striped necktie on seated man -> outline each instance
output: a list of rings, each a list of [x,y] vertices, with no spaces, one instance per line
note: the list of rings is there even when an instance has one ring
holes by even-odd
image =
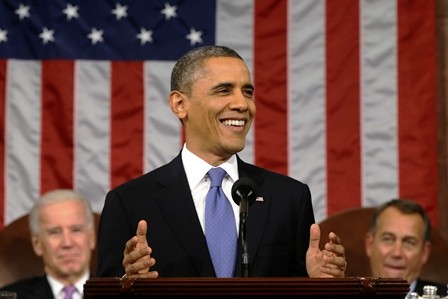
[[[64,294],[64,299],[73,299],[73,295],[76,291],[76,287],[72,285],[68,285],[70,286],[65,286],[63,290],[65,295]]]

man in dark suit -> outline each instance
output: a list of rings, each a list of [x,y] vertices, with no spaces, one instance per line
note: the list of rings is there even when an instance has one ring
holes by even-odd
[[[98,276],[158,277],[217,277],[205,235],[206,228],[205,217],[207,191],[210,187],[209,170],[218,167],[223,168],[226,173],[221,186],[230,200],[232,185],[240,178],[249,177],[255,182],[259,190],[258,197],[250,207],[247,223],[248,273],[251,277],[286,276],[343,277],[346,265],[344,249],[338,236],[330,232],[328,242],[323,249],[319,249],[320,230],[314,219],[310,190],[306,184],[289,177],[243,162],[237,154],[245,147],[245,139],[255,115],[254,89],[249,71],[242,58],[230,48],[218,46],[207,46],[192,50],[178,60],[172,71],[169,105],[173,113],[181,122],[185,131],[185,143],[179,155],[167,164],[112,190],[107,194],[100,220],[98,240]],[[242,248],[240,238],[236,259],[230,263],[235,265],[232,276],[242,276],[241,256]],[[239,221],[239,206],[231,200],[237,229]]]
[[[410,285],[410,293],[415,292],[422,296],[424,286],[428,285],[437,287],[437,294],[442,297],[447,296],[447,289],[446,284],[423,280],[419,278],[420,273],[422,268],[427,261],[430,254],[431,248],[430,236],[432,228],[430,220],[426,212],[422,206],[416,202],[409,199],[401,198],[391,200],[378,207],[372,218],[370,227],[365,239],[365,243],[366,253],[370,260],[371,269],[373,277],[404,278]]]
[[[63,298],[66,288],[71,287],[72,299],[79,299],[83,297],[83,285],[90,276],[89,270],[92,251],[95,247],[96,239],[93,214],[91,210],[90,203],[79,194],[70,190],[58,189],[46,193],[36,202],[29,215],[29,223],[31,234],[31,240],[35,253],[43,259],[45,275],[24,279],[6,286],[0,290],[16,291],[18,299],[55,298]]]

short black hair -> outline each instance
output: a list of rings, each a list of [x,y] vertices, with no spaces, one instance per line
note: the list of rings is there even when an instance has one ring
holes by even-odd
[[[212,46],[206,46],[195,48],[186,53],[178,60],[173,68],[171,75],[171,91],[175,90],[191,95],[191,88],[193,84],[197,79],[196,74],[203,68],[206,61],[211,58],[224,57],[230,57],[243,60],[241,56],[234,50],[226,46],[214,45]]]

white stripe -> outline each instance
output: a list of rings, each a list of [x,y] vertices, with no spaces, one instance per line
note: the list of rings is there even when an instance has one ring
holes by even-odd
[[[41,131],[41,102],[40,98],[41,92],[41,66],[40,62],[32,61],[23,61],[10,59],[7,65],[6,107],[5,168],[5,225],[19,217],[27,213],[40,194],[40,153]]]
[[[179,152],[182,146],[181,126],[180,122],[171,111],[168,102],[170,90],[170,77],[171,71],[175,62],[166,62],[150,61],[144,63],[144,85],[145,89],[144,122],[144,171],[146,172],[154,169],[172,160]]]
[[[226,1],[222,0],[218,0],[216,4],[217,5],[216,30],[216,44],[228,46],[238,52],[245,61],[253,77],[253,4],[253,0]],[[249,132],[246,139],[246,145],[243,151],[239,154],[241,158],[247,162],[254,163],[254,124],[252,128]]]
[[[289,175],[310,185],[312,195],[315,217],[317,222],[326,217],[327,210],[326,193],[326,171],[325,112],[325,47],[325,0],[307,0],[299,1],[289,0],[288,31],[288,103],[289,107],[288,111],[289,169]]]
[[[363,0],[361,8],[361,74],[362,78],[361,91],[361,99],[362,153],[362,171],[363,187],[362,206],[368,206],[376,205],[398,194],[398,189],[397,126],[397,71],[396,18],[397,12],[396,1],[384,0]]]
[[[105,196],[110,187],[110,90],[110,81],[111,67],[109,62],[87,61],[77,61],[75,73],[75,120],[74,142],[75,146],[74,153],[74,188],[91,200],[93,210],[100,212],[103,206]]]

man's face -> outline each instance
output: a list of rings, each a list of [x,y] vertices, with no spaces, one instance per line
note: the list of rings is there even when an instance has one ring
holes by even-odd
[[[418,277],[422,267],[427,261],[430,251],[430,243],[424,241],[424,224],[423,220],[419,214],[403,214],[397,209],[393,207],[389,207],[382,212],[377,221],[377,228],[375,234],[367,233],[365,242],[367,255],[370,259],[371,270],[374,277],[401,278],[407,280],[409,284]]]
[[[84,275],[90,266],[91,251],[95,245],[95,238],[93,229],[88,227],[84,208],[81,202],[69,200],[50,204],[42,208],[39,215],[40,231],[40,235],[32,237],[33,246],[37,255],[42,257],[45,265],[45,271],[60,280],[72,278],[76,279]]]
[[[187,147],[194,153],[210,163],[220,160],[226,160],[232,155],[242,150],[245,145],[245,138],[250,128],[256,110],[254,100],[254,91],[249,72],[243,61],[239,59],[225,57],[207,59],[205,70],[196,76],[197,81],[192,86],[191,96],[184,95],[185,99],[183,102],[184,114],[178,115],[183,121],[185,127]]]

